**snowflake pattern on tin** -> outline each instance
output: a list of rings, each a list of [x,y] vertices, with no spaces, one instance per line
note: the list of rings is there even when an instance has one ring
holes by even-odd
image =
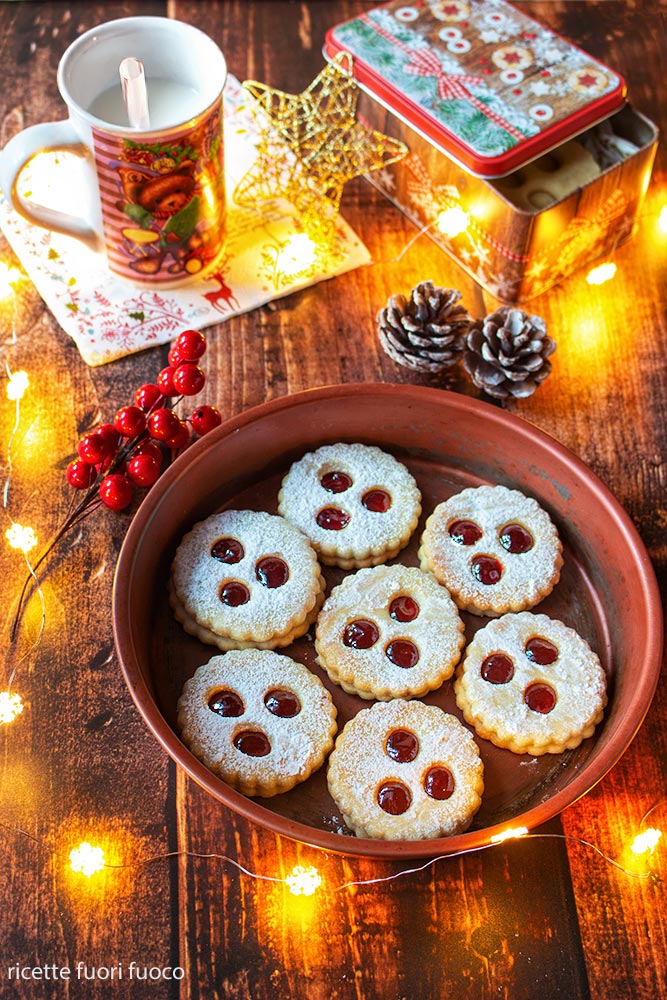
[[[543,80],[537,80],[530,83],[530,92],[536,96],[543,96],[551,92],[551,86]]]
[[[337,43],[364,62],[382,78],[389,91],[395,90],[415,106],[415,118],[421,125],[426,118],[429,128],[442,128],[445,147],[450,133],[471,154],[470,169],[482,173],[487,160],[502,158],[505,153],[587,110],[590,103],[608,97],[604,110],[610,112],[622,103],[622,78],[550,30],[534,21],[503,0],[423,0],[408,7],[420,13],[412,22],[398,21],[396,13],[409,8],[395,0],[336,27],[332,34]]]

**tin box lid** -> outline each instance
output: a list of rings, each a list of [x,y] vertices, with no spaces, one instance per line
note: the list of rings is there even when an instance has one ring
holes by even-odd
[[[328,31],[324,52],[329,59],[344,51],[352,55],[354,77],[360,87],[469,171],[483,177],[501,177],[612,114],[623,104],[626,88],[623,77],[503,0],[392,0]]]

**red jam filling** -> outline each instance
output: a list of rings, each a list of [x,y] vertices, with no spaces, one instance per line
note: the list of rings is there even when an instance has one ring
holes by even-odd
[[[316,521],[319,526],[326,530],[341,530],[345,528],[350,521],[351,517],[349,514],[337,508],[328,507],[320,510],[316,517]]]
[[[534,539],[532,535],[526,528],[519,524],[515,523],[511,523],[502,528],[499,534],[500,543],[505,549],[511,553],[516,554],[524,553],[530,550],[534,544]]]
[[[558,658],[559,652],[558,648],[551,642],[543,637],[538,636],[534,636],[526,643],[525,650],[525,654],[529,660],[539,665],[548,665],[554,662]]]
[[[461,519],[454,522],[448,527],[449,535],[456,544],[468,546],[474,544],[482,538],[483,530],[473,521]]]
[[[449,769],[441,765],[437,765],[430,768],[424,779],[424,789],[427,795],[436,800],[445,800],[452,796],[455,789],[455,783],[453,775]]]
[[[233,744],[237,750],[248,756],[255,757],[260,757],[268,755],[271,750],[271,745],[269,739],[263,732],[255,730],[245,730],[236,734],[233,740]]]
[[[413,761],[416,757],[419,751],[419,741],[416,735],[412,731],[401,729],[396,729],[389,734],[385,746],[386,753],[395,761],[402,763]]]
[[[237,607],[247,603],[250,599],[250,593],[246,585],[238,581],[227,581],[220,589],[219,596],[222,603],[231,607]]]
[[[361,501],[364,507],[370,511],[381,513],[388,511],[392,504],[391,496],[384,489],[374,489],[367,492],[362,496]]]
[[[345,628],[343,634],[343,645],[356,649],[367,649],[373,646],[379,638],[379,630],[376,624],[372,621],[360,619],[349,623]]]
[[[239,562],[244,556],[244,548],[240,541],[232,537],[224,537],[215,542],[210,551],[211,556],[215,559],[226,564],[234,564]]]
[[[503,573],[503,568],[499,561],[489,556],[481,555],[474,558],[471,565],[471,572],[475,579],[480,583],[484,585],[493,585],[499,582]]]
[[[255,573],[257,580],[269,589],[275,589],[285,584],[289,578],[289,568],[286,562],[282,558],[273,556],[266,556],[257,561],[255,568]]]
[[[420,609],[418,602],[405,594],[392,600],[389,609],[390,616],[395,620],[401,622],[410,622],[418,617]]]
[[[283,718],[292,718],[298,715],[301,710],[301,704],[299,699],[293,692],[283,689],[273,689],[266,693],[264,700],[264,704],[270,713]]]
[[[549,685],[542,683],[534,683],[527,688],[524,694],[524,700],[527,706],[533,711],[543,714],[547,714],[552,711],[556,704],[557,699],[555,691]]]
[[[214,693],[208,700],[208,706],[210,710],[223,717],[238,717],[242,715],[245,709],[243,701],[237,693],[229,690],[226,691],[222,690]]]
[[[493,653],[485,658],[481,665],[480,673],[483,679],[492,684],[506,684],[511,680],[514,674],[514,665],[512,659],[504,653]]]
[[[344,492],[352,486],[353,482],[352,478],[346,473],[338,471],[333,471],[324,474],[320,480],[320,485],[327,491],[335,494]]]
[[[381,809],[391,815],[400,815],[406,812],[410,806],[412,798],[410,791],[403,783],[396,781],[386,781],[377,789],[377,802]]]
[[[387,658],[397,666],[406,669],[414,667],[419,659],[419,650],[412,641],[403,639],[396,639],[389,643],[385,650]]]

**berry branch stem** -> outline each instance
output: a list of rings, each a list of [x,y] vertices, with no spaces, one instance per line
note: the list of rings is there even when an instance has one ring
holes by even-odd
[[[18,599],[16,611],[12,620],[10,631],[10,640],[12,644],[16,639],[28,589],[31,582],[38,584],[37,571],[61,539],[77,524],[100,505],[99,490],[100,484],[105,477],[120,467],[135,448],[144,441],[148,439],[148,432],[144,430],[141,434],[127,441],[119,450],[110,465],[105,469],[100,469],[96,477],[79,502],[65,519],[52,537],[36,562],[32,566],[32,572],[28,573],[24,582]]]
[[[117,412],[113,423],[100,425],[80,438],[77,457],[66,467],[69,485],[83,492],[34,564],[28,563],[29,572],[22,586],[10,629],[10,641],[15,642],[29,595],[31,582],[39,592],[40,584],[37,572],[62,538],[86,516],[103,504],[114,511],[123,511],[131,504],[135,488],[149,490],[159,476],[166,450],[169,454],[169,464],[190,441],[192,430],[197,437],[206,434],[221,423],[221,415],[215,407],[208,405],[198,407],[186,422],[173,411],[184,398],[196,395],[204,387],[206,376],[198,363],[206,349],[206,338],[199,330],[185,330],[176,339],[169,351],[169,365],[160,371],[155,383],[145,383],[136,390],[133,404],[121,407]]]

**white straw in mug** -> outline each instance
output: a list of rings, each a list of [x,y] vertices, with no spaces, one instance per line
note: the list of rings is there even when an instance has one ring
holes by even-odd
[[[128,57],[121,62],[119,68],[123,96],[127,110],[130,126],[138,130],[147,131],[150,127],[149,113],[146,84],[143,63],[135,57]]]

